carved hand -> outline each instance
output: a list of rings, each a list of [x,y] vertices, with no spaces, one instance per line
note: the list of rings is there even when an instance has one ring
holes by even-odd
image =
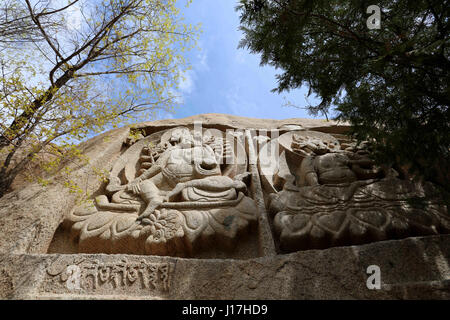
[[[247,187],[245,183],[242,181],[236,180],[233,182],[233,186],[236,190],[241,191],[246,191]]]
[[[139,178],[138,178],[134,180],[129,184],[128,183],[126,190],[129,191],[133,192],[135,194],[139,194],[141,192],[140,185],[140,183],[143,181]]]

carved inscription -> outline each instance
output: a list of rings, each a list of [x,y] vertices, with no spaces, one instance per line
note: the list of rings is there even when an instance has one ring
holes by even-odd
[[[170,263],[152,263],[142,260],[135,262],[129,262],[126,257],[117,262],[101,262],[97,259],[90,262],[80,262],[77,264],[63,264],[56,262],[47,269],[47,273],[53,278],[64,284],[69,291],[75,290],[94,291],[102,288],[121,289],[125,289],[136,285],[141,289],[160,291],[168,291],[170,287],[170,274],[172,267]]]

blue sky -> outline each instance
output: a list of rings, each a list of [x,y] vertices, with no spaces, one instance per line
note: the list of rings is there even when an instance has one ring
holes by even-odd
[[[203,113],[223,113],[249,117],[278,119],[293,118],[312,118],[306,110],[282,106],[287,100],[299,106],[307,106],[305,97],[308,91],[306,87],[288,92],[277,94],[270,91],[277,86],[275,75],[282,71],[269,66],[261,67],[259,55],[253,54],[244,49],[236,49],[243,34],[238,30],[239,24],[239,16],[235,9],[238,1],[230,0],[193,0],[188,8],[184,7],[185,1],[181,0],[179,5],[187,23],[196,24],[201,23],[202,33],[198,43],[201,50],[194,49],[186,55],[193,68],[186,75],[186,80],[180,83],[180,92],[182,96],[182,103],[176,110],[173,118],[180,118]],[[307,100],[312,104],[316,104],[318,100],[312,94]]]

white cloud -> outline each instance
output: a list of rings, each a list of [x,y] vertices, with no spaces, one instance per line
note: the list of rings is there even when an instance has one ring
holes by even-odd
[[[169,95],[175,99],[173,101],[177,104],[183,104],[185,101],[183,94],[178,91],[174,90],[173,88],[169,88]]]
[[[227,106],[231,113],[235,115],[245,116],[246,115],[257,113],[258,109],[256,104],[245,99],[240,93],[240,87],[236,86],[226,92],[225,97],[227,102]]]
[[[66,22],[67,28],[69,30],[79,30],[82,25],[83,15],[81,9],[83,7],[88,7],[86,1],[90,0],[79,0],[79,1],[70,6],[66,9],[61,12]],[[70,2],[66,0],[50,0],[50,9],[60,9],[66,7]],[[74,0],[69,1],[72,3]],[[83,13],[86,14],[86,11]]]
[[[208,54],[206,50],[205,49],[201,49],[203,50],[198,54],[197,55],[198,62],[196,64],[196,68],[199,70],[205,71],[209,71],[210,70],[208,62]]]
[[[187,94],[191,94],[195,87],[194,80],[195,74],[192,70],[188,70],[190,71],[183,72],[178,84],[179,89],[182,93]]]
[[[210,70],[208,62],[208,49],[205,49],[205,45],[204,45],[203,41],[200,40],[198,43],[199,49],[200,47],[200,51],[201,52],[197,53],[196,59],[197,57],[195,64],[194,63],[195,69],[197,69],[199,71],[208,71]]]
[[[66,14],[66,16],[67,26],[69,30],[77,30],[81,28],[82,22],[82,14],[81,10],[80,5],[79,3],[75,3],[75,4],[68,8]]]
[[[192,93],[195,88],[195,85],[194,80],[196,76],[194,71],[190,70],[187,71],[182,73],[178,83],[178,87],[177,89],[169,88],[169,93],[173,98],[174,96],[174,102],[177,104],[181,104],[185,103],[185,97],[190,94]]]

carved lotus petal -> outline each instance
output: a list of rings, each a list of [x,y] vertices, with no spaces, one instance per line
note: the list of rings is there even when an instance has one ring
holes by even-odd
[[[418,223],[419,224],[425,226],[431,226],[436,219],[433,219],[431,215],[425,211],[421,209],[414,208],[410,210],[406,210],[405,215],[410,222]]]
[[[320,240],[325,237],[326,234],[325,231],[317,226],[313,226],[310,232],[311,241]]]
[[[96,207],[93,202],[94,201],[87,201],[86,203],[81,206],[77,208],[69,215],[71,220],[74,221],[82,221],[87,219],[92,215],[96,214],[98,212]]]
[[[408,181],[404,181],[397,179],[386,179],[373,184],[368,187],[364,188],[364,191],[368,193],[369,195],[386,200],[401,200],[411,198],[415,196],[419,195],[419,191],[414,188],[414,184]]]
[[[85,229],[90,232],[99,229],[103,228],[112,222],[112,220],[118,215],[110,212],[99,212],[99,213],[87,220]]]
[[[187,228],[193,231],[196,230],[200,229],[205,226],[206,222],[207,224],[207,219],[208,218],[203,215],[202,211],[197,211],[191,210],[193,211],[184,211],[183,213],[185,217],[186,224],[185,224]]]
[[[387,215],[386,211],[381,208],[359,208],[355,209],[351,209],[349,213],[350,214],[363,222],[368,224],[376,228],[380,228],[384,227],[388,219],[387,220]]]
[[[209,219],[209,224],[215,231],[215,232],[231,238],[235,237],[239,224],[239,211],[233,208],[226,208],[224,209],[218,209],[212,210],[208,213]],[[249,223],[246,220],[245,223]]]
[[[136,215],[127,215],[120,217],[114,224],[113,229],[117,235],[118,234],[124,232],[125,232],[132,227],[136,225],[135,223],[136,219]]]
[[[409,232],[409,225],[407,221],[403,219],[397,217],[393,217],[391,221],[390,228],[395,235],[396,233],[396,236],[406,236]]]
[[[242,232],[250,230],[250,222],[257,222],[258,209],[254,200],[241,191],[249,186],[248,159],[244,141],[236,140],[231,143],[225,140],[226,132],[211,128],[205,131],[211,138],[198,140],[201,144],[193,146],[188,143],[198,137],[198,133],[187,127],[174,127],[155,132],[129,145],[114,163],[109,175],[109,181],[106,188],[99,190],[94,207],[91,200],[90,208],[82,207],[66,220],[71,227],[72,238],[77,241],[79,248],[85,252],[125,253],[167,255],[185,255],[196,254],[198,250],[207,252],[221,242],[228,243],[235,242]],[[226,154],[230,159],[226,166],[219,166],[217,152]],[[200,164],[192,161],[196,154],[200,150],[204,161]],[[147,209],[150,214],[141,220],[136,221],[138,214]],[[169,200],[162,203],[151,202],[157,198]],[[256,241],[256,237],[252,235],[251,241]]]
[[[289,212],[285,211],[277,214],[274,221],[276,228],[280,231],[286,227],[290,232],[295,233],[302,230],[307,226],[311,219],[310,215],[300,214],[293,214]]]
[[[317,225],[333,233],[339,233],[345,228],[347,221],[346,213],[345,212],[341,212],[337,211],[339,212],[325,213],[320,213],[315,215],[313,220],[315,220],[315,225]]]
[[[360,238],[364,236],[368,231],[368,227],[356,221],[352,221],[350,222],[349,231],[351,235],[351,236]],[[358,241],[357,239],[356,241]]]

